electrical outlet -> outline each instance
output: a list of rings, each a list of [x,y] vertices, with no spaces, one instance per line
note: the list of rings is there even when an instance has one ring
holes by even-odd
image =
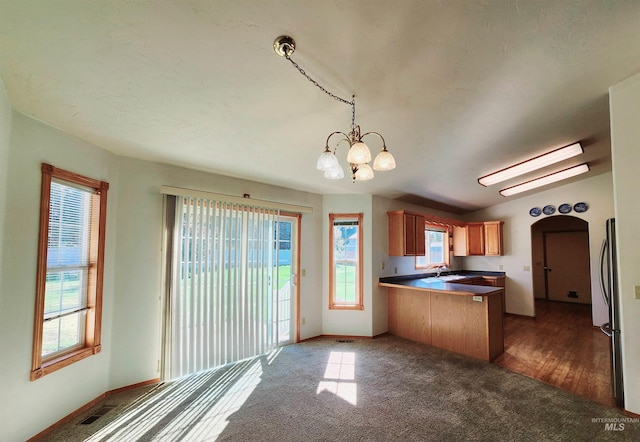
[[[306,323],[306,319],[307,318],[303,317],[301,319],[301,325],[305,325]]]
[[[394,273],[397,274],[398,272],[397,267],[394,268]]]
[[[501,263],[499,266],[499,270],[503,270],[504,268],[504,267]]]
[[[524,267],[523,265],[523,271],[530,271],[530,267],[529,265],[525,265]]]
[[[386,262],[382,261],[381,268],[383,271],[385,268],[385,263]]]
[[[306,276],[306,269],[302,269],[301,272],[301,276],[304,277]]]
[[[640,286],[636,285],[635,288],[635,297],[636,299],[640,299]]]

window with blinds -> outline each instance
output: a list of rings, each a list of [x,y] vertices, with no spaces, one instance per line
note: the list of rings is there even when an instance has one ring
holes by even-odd
[[[89,265],[89,254],[91,222],[91,201],[94,196],[92,189],[67,185],[63,181],[55,180],[51,182],[49,214],[46,279],[45,292],[42,356],[46,357],[84,345],[84,319],[87,306],[87,280]]]
[[[329,309],[363,309],[362,274],[362,214],[330,214],[330,230],[329,234],[330,254],[330,286]]]
[[[100,325],[105,228],[107,183],[81,176],[43,163],[42,170],[42,186],[35,324],[31,379],[37,379],[43,375],[100,351]]]

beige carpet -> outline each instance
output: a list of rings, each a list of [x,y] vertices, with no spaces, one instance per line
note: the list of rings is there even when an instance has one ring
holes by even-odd
[[[488,363],[391,336],[384,336],[376,339],[347,342],[325,338],[288,346],[264,356],[195,375],[154,388],[112,397],[43,440],[52,441],[214,441],[513,441],[548,441],[640,440],[640,422],[629,422],[620,412]],[[79,424],[102,407],[103,415],[90,424]]]

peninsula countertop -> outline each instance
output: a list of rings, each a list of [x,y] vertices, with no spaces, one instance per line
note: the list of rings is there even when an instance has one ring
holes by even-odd
[[[387,296],[388,333],[401,337],[481,359],[487,361],[491,361],[504,351],[503,315],[505,274],[496,272],[469,272],[460,270],[440,274],[422,274],[380,278],[379,285],[386,288]]]
[[[505,272],[456,271],[444,274],[439,278],[434,275],[430,274],[409,275],[392,277],[383,277],[379,279],[378,285],[384,287],[395,287],[426,291],[435,291],[448,293],[456,295],[475,296],[488,296],[502,292],[505,288],[482,285],[474,285],[467,283],[456,282],[480,277],[489,279],[505,277]],[[445,280],[453,276],[459,277],[456,279]]]

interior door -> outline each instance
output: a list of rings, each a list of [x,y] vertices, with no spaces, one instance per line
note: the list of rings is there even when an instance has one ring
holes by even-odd
[[[547,300],[591,304],[590,265],[588,231],[568,231],[564,232],[544,232],[545,269]]]
[[[277,295],[275,299],[277,306],[277,324],[278,344],[283,345],[296,342],[298,333],[297,304],[299,299],[298,272],[298,246],[299,216],[293,215],[281,214],[274,232],[275,239],[274,243],[277,271]]]

